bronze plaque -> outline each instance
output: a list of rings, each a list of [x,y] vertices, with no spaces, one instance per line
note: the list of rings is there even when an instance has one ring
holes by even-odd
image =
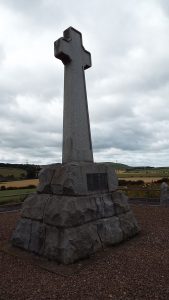
[[[87,174],[87,181],[88,191],[95,191],[108,190],[108,186],[107,173],[90,173],[92,174]]]

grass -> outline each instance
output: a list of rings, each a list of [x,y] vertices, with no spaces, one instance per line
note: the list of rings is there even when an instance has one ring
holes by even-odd
[[[24,189],[12,190],[8,190],[0,191],[0,205],[10,203],[19,203],[23,201],[26,197],[27,195],[32,193],[35,192],[36,189],[34,188],[32,189]]]
[[[130,187],[126,189],[120,189],[130,198],[160,198],[160,188],[152,188],[154,187],[148,188],[143,188],[139,187],[135,188],[134,187]]]

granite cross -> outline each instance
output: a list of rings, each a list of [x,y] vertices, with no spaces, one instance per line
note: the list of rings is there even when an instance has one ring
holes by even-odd
[[[86,51],[83,46],[82,41],[82,34],[74,28],[70,27],[63,32],[63,37],[54,42],[54,53],[55,57],[61,60],[65,66],[64,71],[64,106],[63,129],[63,137],[62,160],[63,163],[72,162],[93,162],[93,157],[89,119],[87,98],[84,69],[91,67],[91,56],[90,52]]]

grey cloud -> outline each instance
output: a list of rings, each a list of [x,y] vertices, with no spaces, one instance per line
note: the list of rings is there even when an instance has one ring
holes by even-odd
[[[0,66],[5,58],[5,51],[2,45],[0,43]]]
[[[51,97],[61,96],[63,84],[62,76],[58,76],[57,68],[56,66],[56,70],[53,69],[47,70],[41,66],[36,69],[33,68],[32,71],[27,71],[29,70],[22,68],[18,68],[16,65],[16,68],[10,72],[10,70],[7,76],[3,78],[0,84],[0,88],[1,90],[4,94],[4,96],[12,94],[12,95],[23,94],[32,95],[36,95],[40,96],[42,100],[46,101],[46,98]],[[7,82],[8,82],[8,86],[4,87]],[[51,46],[53,46],[52,43]]]
[[[168,0],[161,0],[158,2],[157,3],[162,9],[164,14],[168,17],[169,17],[169,4]]]
[[[143,123],[138,123],[137,125],[138,120],[133,118],[129,119],[125,118],[126,119],[120,118],[115,121],[110,122],[105,126],[97,128],[94,128],[93,132],[94,134],[93,143],[94,149],[100,148],[101,149],[115,148],[120,149],[125,151],[128,150],[132,151],[139,150],[143,150],[143,152],[146,148],[148,151],[149,145],[153,140],[153,135],[152,131],[153,127],[146,128]]]

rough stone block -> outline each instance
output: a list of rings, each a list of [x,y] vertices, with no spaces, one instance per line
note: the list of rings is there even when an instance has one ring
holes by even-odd
[[[113,245],[135,235],[139,230],[136,220],[128,205],[127,198],[120,192],[80,196],[71,196],[44,194],[34,194],[26,200],[23,207],[22,216],[12,237],[12,244],[38,254],[59,262],[65,264],[69,264],[89,256],[105,246],[109,245]]]
[[[64,230],[64,234],[60,244],[60,251],[61,255],[60,257],[60,261],[65,264],[69,264],[74,262],[80,259],[88,257],[97,251],[102,248],[102,246],[97,232],[97,228],[96,224],[92,223],[89,223],[84,225],[72,228],[69,228]]]
[[[32,252],[38,253],[40,256],[43,252],[45,237],[45,226],[44,224],[37,221],[32,221],[31,232],[31,234],[29,246],[29,250]]]
[[[123,239],[125,240],[137,234],[140,230],[140,229],[137,222],[135,217],[131,210],[130,211],[123,214],[119,215],[120,226],[123,232]]]
[[[118,180],[114,170],[110,164],[98,163],[77,163],[73,163],[59,164],[49,166],[43,170],[40,174],[39,178],[40,182],[36,192],[43,193],[47,193],[61,195],[81,195],[94,194],[97,192],[101,192],[101,193],[114,191],[118,185]]]
[[[105,164],[107,169],[108,181],[109,191],[112,192],[116,190],[118,186],[118,178],[114,169],[110,163],[104,163],[104,166]]]
[[[116,191],[112,193],[112,199],[114,203],[115,211],[116,215],[122,214],[129,211],[130,209],[130,207],[128,203],[128,197],[121,191]]]
[[[51,191],[51,182],[54,175],[56,169],[59,168],[60,164],[53,164],[48,166],[44,168],[43,168],[39,174],[39,184],[37,188],[37,192],[42,193],[42,192],[47,194],[48,192],[50,195]]]
[[[47,224],[46,229],[46,233],[44,249],[43,255],[52,260],[60,261],[60,256],[59,245],[61,234],[62,236],[62,231],[56,228],[57,227],[49,226]]]
[[[114,205],[111,198],[111,194],[104,194],[106,195],[92,196],[83,197],[61,196],[55,195],[50,198],[45,208],[44,221],[46,224],[53,225],[57,227],[69,227],[78,226],[101,218],[113,216],[115,213],[114,209]]]
[[[118,217],[114,217],[116,216],[110,218],[104,219],[102,219],[97,222],[97,228],[98,234],[103,245],[112,245],[121,242],[123,239],[123,233],[120,227],[120,225]]]
[[[115,215],[115,208],[114,203],[112,198],[112,194],[106,194],[102,196],[98,196],[99,199],[101,197],[102,198],[103,208],[103,217],[105,218],[110,217]],[[96,204],[97,202],[97,197],[96,199]]]
[[[11,241],[13,245],[24,249],[28,250],[31,234],[31,227],[32,221],[28,219],[21,218],[18,222],[15,231],[14,230],[13,234],[11,238]]]
[[[43,218],[45,206],[47,202],[50,197],[50,195],[44,194],[39,194],[35,193],[31,195],[27,197],[27,198],[24,202],[22,207],[21,216],[24,218],[28,218],[36,220],[42,220]]]

